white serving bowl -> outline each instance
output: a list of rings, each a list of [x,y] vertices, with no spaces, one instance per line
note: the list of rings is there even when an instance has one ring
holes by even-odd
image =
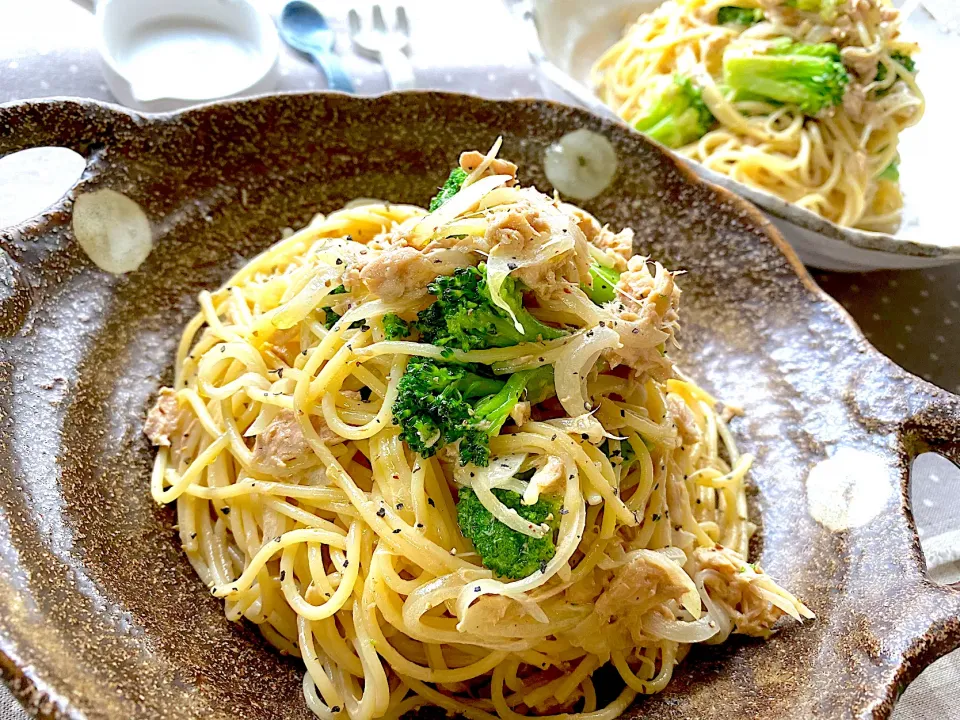
[[[689,163],[696,173],[747,198],[763,210],[793,246],[805,264],[828,270],[859,271],[878,269],[926,268],[960,262],[960,202],[956,191],[960,169],[960,143],[956,139],[957,120],[960,116],[960,99],[955,90],[955,71],[960,65],[960,37],[944,29],[916,2],[903,23],[904,35],[920,42],[919,83],[927,99],[926,113],[921,122],[901,135],[901,184],[905,199],[902,227],[895,235],[843,228],[811,212],[765,192],[754,189],[694,163]],[[582,104],[608,116],[615,115],[600,103],[590,88],[589,71],[595,60],[621,37],[625,28],[642,12],[648,12],[661,4],[661,0],[534,0],[534,12],[537,31],[545,62],[540,63],[546,74]]]
[[[152,112],[164,112],[207,101],[262,93],[275,89],[278,77],[279,39],[272,18],[255,0],[74,0],[94,11],[102,71],[107,85],[120,103],[131,108]]]

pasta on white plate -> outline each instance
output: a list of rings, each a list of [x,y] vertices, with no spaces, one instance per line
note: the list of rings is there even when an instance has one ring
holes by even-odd
[[[781,617],[811,618],[813,613],[747,559],[751,534],[744,485],[753,458],[739,453],[714,398],[676,371],[670,356],[678,323],[679,290],[674,274],[647,258],[631,256],[632,231],[615,233],[578,208],[517,184],[515,164],[496,158],[500,142],[486,155],[466,151],[428,211],[416,206],[378,203],[352,206],[316,220],[251,261],[217,291],[200,293],[200,313],[187,325],[179,347],[173,387],[162,389],[144,430],[158,450],[151,483],[157,503],[176,502],[179,539],[198,576],[225,604],[227,618],[252,621],[279,651],[303,658],[305,702],[320,719],[395,717],[426,704],[474,718],[541,716],[615,718],[640,694],[662,691],[693,643],[719,643],[734,633],[768,637]],[[606,665],[620,674],[619,688],[594,687],[593,675]]]
[[[926,104],[916,81],[916,44],[900,37],[900,15],[888,0],[670,0],[643,16],[593,65],[592,78],[600,98],[630,124],[681,154],[733,179],[806,208],[842,226],[893,233],[899,228],[903,199],[900,191],[897,148],[900,132],[920,121]]]

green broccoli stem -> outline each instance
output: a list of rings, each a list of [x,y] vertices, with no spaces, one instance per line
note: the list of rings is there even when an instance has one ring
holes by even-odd
[[[717,18],[717,23],[721,25],[736,25],[749,26],[763,21],[764,17],[762,10],[755,8],[747,8],[736,6],[725,6],[718,9]]]
[[[877,177],[878,180],[886,180],[892,182],[899,182],[899,177],[900,175],[898,165],[898,161],[894,159]]]
[[[549,365],[513,373],[499,391],[479,401],[473,409],[472,418],[472,427],[465,433],[460,443],[460,462],[462,466],[469,464],[485,466],[489,463],[489,440],[499,433],[513,409],[526,391],[529,402],[540,402],[555,394],[553,367]]]
[[[789,7],[792,7],[805,12],[817,12],[825,20],[830,21],[836,18],[839,0],[787,0],[785,4]]]
[[[501,379],[482,376],[471,372],[466,372],[461,380],[457,381],[457,388],[464,399],[469,399],[487,397],[501,392],[507,383]]]
[[[796,105],[806,115],[815,115],[823,109],[840,103],[850,78],[841,61],[837,46],[831,43],[814,44],[794,43],[785,38],[766,54],[749,55],[728,51],[723,55],[724,82],[735,91],[748,93],[781,103]]]
[[[481,400],[475,408],[475,417],[490,437],[498,434],[515,405],[519,402],[521,397],[529,382],[542,368],[532,370],[525,370],[512,374],[500,390],[494,394]],[[549,379],[552,381],[552,367]]]
[[[432,198],[429,205],[429,211],[432,212],[441,206],[459,192],[468,175],[465,171],[458,167],[453,169],[444,184],[440,189],[437,195]]]
[[[616,295],[615,287],[619,280],[620,272],[593,262],[589,268],[592,279],[592,286],[588,287],[582,282],[580,287],[596,305],[602,305],[615,299]]]
[[[693,142],[706,134],[715,119],[703,101],[700,89],[695,86],[688,77],[678,76],[674,77],[673,82],[663,88],[646,110],[645,114],[633,123],[636,129],[669,148],[678,148]]]

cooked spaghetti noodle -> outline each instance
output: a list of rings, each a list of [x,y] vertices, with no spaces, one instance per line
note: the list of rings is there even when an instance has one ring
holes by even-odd
[[[689,79],[699,90],[713,118],[708,130],[698,139],[685,138],[677,152],[713,170],[812,211],[840,225],[890,233],[898,229],[903,201],[896,172],[898,133],[920,121],[925,102],[916,81],[912,56],[918,47],[900,37],[898,11],[886,0],[669,0],[654,11],[643,15],[594,65],[592,78],[601,99],[632,125],[642,118],[665,83],[677,74]],[[764,54],[785,38],[801,43],[834,44],[848,76],[841,102],[808,115],[797,105],[730,89],[725,76],[725,58],[732,54]],[[722,13],[739,8],[756,9],[755,20],[721,23]]]
[[[675,371],[670,357],[680,292],[670,271],[631,254],[632,232],[613,233],[584,212],[515,183],[515,165],[489,155],[464,153],[460,187],[432,213],[410,205],[368,204],[322,216],[256,257],[217,291],[200,293],[200,312],[186,327],[178,350],[173,388],[163,388],[144,430],[158,448],[151,494],[158,503],[176,502],[180,540],[190,562],[233,620],[248,619],[279,651],[303,658],[305,702],[320,719],[395,717],[421,705],[436,705],[471,718],[542,716],[615,718],[640,694],[660,691],[694,642],[722,643],[732,632],[767,637],[783,614],[799,620],[813,614],[746,558],[751,533],[744,485],[753,458],[739,453],[713,397]],[[553,378],[545,393],[517,397],[503,430],[490,436],[488,464],[463,464],[463,442],[444,445],[433,435],[414,453],[395,410],[414,362],[437,362],[451,372],[470,366],[486,384],[537,370]],[[501,316],[528,311],[545,330],[530,342],[464,349],[425,343],[422,317],[435,301],[436,278],[467,277],[480,262],[493,299],[499,283],[522,282],[523,305]],[[460,525],[469,495],[486,528],[524,551],[535,538],[548,550],[527,570],[492,571],[480,536],[475,548]],[[590,270],[620,274],[609,300],[598,304]],[[592,674],[610,664],[622,679],[621,689],[595,688]],[[558,511],[536,526],[519,513],[549,500]],[[406,339],[386,339],[388,317],[409,322]],[[510,493],[520,499],[511,510],[501,501]]]

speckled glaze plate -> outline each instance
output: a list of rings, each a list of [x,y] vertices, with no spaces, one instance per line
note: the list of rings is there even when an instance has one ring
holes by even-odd
[[[638,702],[626,716],[705,720],[885,718],[903,687],[930,661],[960,645],[960,590],[928,583],[909,507],[909,463],[918,453],[932,449],[960,462],[960,400],[902,371],[869,346],[844,312],[814,285],[794,255],[759,212],[727,191],[705,184],[644,138],[577,109],[536,101],[495,102],[457,95],[412,92],[369,99],[323,94],[278,96],[206,106],[176,115],[143,116],[93,102],[54,100],[0,106],[0,155],[41,144],[70,147],[88,158],[86,173],[63,201],[32,221],[0,232],[0,667],[6,680],[32,713],[55,718],[310,718],[301,696],[299,662],[276,654],[249,626],[229,623],[189,566],[176,541],[173,511],[153,504],[147,487],[152,453],[140,427],[157,388],[171,377],[175,343],[201,289],[216,286],[282,232],[360,195],[425,204],[463,148],[486,148],[502,133],[503,155],[520,163],[523,179],[548,192],[542,161],[545,148],[564,133],[583,126],[607,135],[618,153],[620,169],[610,189],[584,205],[604,222],[637,229],[638,250],[684,270],[682,365],[710,391],[746,410],[732,425],[742,449],[757,454],[751,512],[763,529],[755,553],[766,570],[806,601],[819,618],[805,626],[788,625],[771,640],[696,650],[664,693]],[[150,220],[155,246],[139,270],[118,278],[90,263],[71,233],[71,207],[77,196],[105,187],[136,200]],[[833,474],[839,492],[823,480],[827,457],[862,459]],[[833,516],[828,528],[810,516],[809,503]],[[808,491],[808,474],[818,465],[817,497]]]

